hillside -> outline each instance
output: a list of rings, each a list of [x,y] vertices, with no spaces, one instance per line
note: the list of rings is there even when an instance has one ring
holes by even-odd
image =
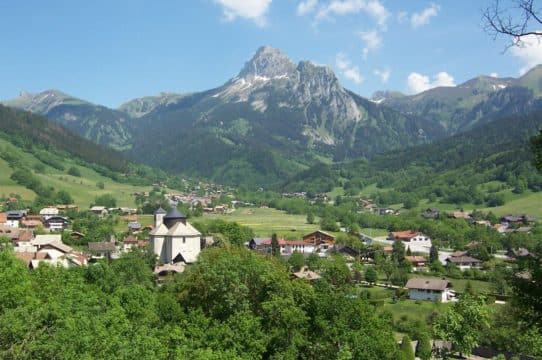
[[[122,154],[76,135],[63,127],[40,116],[0,105],[0,195],[3,199],[11,194],[18,194],[25,200],[34,200],[39,193],[43,200],[49,199],[61,190],[66,191],[79,206],[86,207],[93,202],[96,196],[106,194],[114,194],[120,206],[134,206],[134,199],[130,194],[143,191],[149,191],[153,182],[159,181],[166,182],[170,179],[165,173],[128,162]],[[17,171],[19,175],[17,183],[11,176]]]
[[[437,87],[415,95],[403,96],[388,92],[378,92],[372,97],[381,104],[388,106],[404,114],[419,116],[439,124],[446,129],[446,135],[452,135],[492,121],[497,118],[517,114],[524,114],[542,108],[540,80],[542,76],[542,66],[538,65],[519,78],[501,78],[485,76],[480,76],[453,87]]]
[[[18,98],[2,102],[4,105],[21,109],[44,116],[64,126],[68,129],[98,144],[107,145],[120,150],[129,148],[131,135],[129,117],[125,113],[73,97],[57,90],[48,90],[35,94],[30,94],[23,91]]]
[[[501,213],[507,210],[502,204],[509,201],[514,205],[510,211],[520,209],[522,200],[526,210],[534,208],[531,203],[542,189],[542,176],[531,166],[532,155],[528,148],[528,141],[542,126],[542,112],[536,112],[529,115],[522,115],[496,120],[491,123],[434,143],[377,156],[371,161],[362,160],[332,165],[320,165],[312,168],[284,183],[284,190],[297,191],[327,192],[340,186],[347,195],[358,195],[362,193],[367,197],[373,197],[383,205],[402,203],[407,207],[415,207],[425,198],[424,206],[439,206],[439,204],[449,204],[458,207],[466,206],[479,208],[494,207]]]

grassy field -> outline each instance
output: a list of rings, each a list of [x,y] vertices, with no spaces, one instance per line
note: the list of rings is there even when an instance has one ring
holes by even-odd
[[[35,174],[41,180],[44,185],[52,186],[57,190],[65,190],[69,192],[77,205],[81,208],[86,208],[94,201],[95,196],[111,193],[117,200],[117,205],[131,207],[135,206],[135,199],[131,194],[135,192],[148,191],[152,190],[150,186],[134,186],[127,184],[118,183],[109,178],[105,177],[90,169],[78,165],[70,159],[64,159],[63,164],[66,170],[60,171],[45,164],[45,174]],[[20,194],[24,200],[33,200],[36,196],[34,192],[13,182],[10,178],[13,171],[3,159],[0,159],[0,195],[5,196],[11,193]],[[22,151],[5,140],[0,139],[0,147],[5,148],[20,157],[23,163],[31,167],[36,164],[41,162],[31,154]],[[67,175],[67,171],[72,165],[80,170],[82,177],[77,177]],[[100,189],[95,185],[101,181],[104,185],[104,189]]]
[[[261,237],[268,237],[275,233],[279,236],[288,239],[299,239],[304,235],[319,229],[319,225],[315,224],[307,224],[305,215],[290,215],[284,212],[275,209],[257,208],[240,208],[229,214],[205,214],[202,220],[209,219],[222,219],[228,221],[234,221],[242,225],[252,228],[256,236]],[[316,223],[320,220],[316,219]]]

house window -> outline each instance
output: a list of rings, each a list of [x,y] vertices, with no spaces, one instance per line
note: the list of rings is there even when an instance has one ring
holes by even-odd
[[[183,237],[183,244],[186,243],[186,239],[187,238]]]

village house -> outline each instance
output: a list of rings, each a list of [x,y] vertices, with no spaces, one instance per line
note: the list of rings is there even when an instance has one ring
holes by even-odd
[[[154,223],[155,227],[150,233],[150,240],[154,252],[161,262],[165,264],[182,262],[187,263],[194,263],[197,259],[202,247],[201,233],[186,221],[186,216],[174,208],[167,213],[160,207],[154,214]]]
[[[501,217],[500,221],[504,224],[514,224],[518,225],[525,224],[533,223],[535,220],[535,218],[528,216],[524,214],[519,214],[521,215],[508,215]]]
[[[31,268],[36,268],[41,263],[47,263],[53,266],[61,266],[65,267],[82,266],[87,264],[87,260],[85,256],[80,253],[74,252],[72,248],[62,242],[61,235],[38,235],[28,242],[18,242],[16,247],[14,247],[16,257],[26,262],[27,266]]]
[[[25,228],[35,229],[36,228],[43,225],[42,221],[38,220],[25,219],[20,221],[20,227]]]
[[[148,241],[142,240],[138,240],[135,236],[131,235],[129,235],[123,240],[122,251],[127,252],[128,252],[135,248],[145,248],[149,243]]]
[[[405,245],[405,248],[410,248],[411,251],[416,252],[423,252],[427,253],[432,245],[431,239],[427,236],[420,232],[415,232],[411,230],[406,230],[408,231],[392,232],[389,233],[388,240],[397,241],[403,241]]]
[[[109,241],[107,242],[88,242],[88,249],[92,255],[91,260],[96,261],[94,260],[105,258],[109,260],[113,259],[113,255],[117,253],[117,249],[115,243],[116,242]]]
[[[444,279],[426,278],[412,278],[407,281],[406,287],[409,291],[409,298],[413,300],[422,300],[442,302],[444,303],[450,301],[452,298],[452,294],[449,288],[451,287],[449,281]]]
[[[34,236],[32,229],[26,229],[14,228],[10,226],[3,224],[5,225],[0,225],[0,237],[6,237],[11,243],[15,248],[18,244],[29,245]]]
[[[95,214],[101,216],[107,215],[108,213],[108,211],[106,207],[104,206],[94,206],[90,208],[90,211]]]
[[[482,269],[482,261],[478,259],[471,257],[465,253],[463,254],[451,254],[446,260],[446,266],[454,265],[458,267],[462,271],[469,269]]]
[[[51,231],[59,231],[63,230],[67,228],[70,222],[70,220],[62,216],[52,216],[44,220],[44,226],[50,230]]]
[[[310,254],[316,252],[316,247],[313,243],[309,243],[304,241],[295,240],[291,241],[282,239],[278,239],[278,244],[280,248],[280,254],[284,256],[288,256],[292,254],[296,251],[303,254]],[[271,252],[272,246],[272,239],[266,239],[261,242],[265,252]]]
[[[20,224],[20,222],[24,219],[27,214],[27,210],[11,210],[6,212],[6,225],[16,228],[18,228]]]
[[[326,232],[319,230],[316,231],[308,234],[304,236],[303,237],[303,241],[306,243],[310,243],[316,246],[322,244],[333,245],[335,240],[335,236]]]
[[[0,226],[2,225],[6,225],[7,219],[7,214],[5,212],[1,212],[0,215]]]
[[[49,217],[59,215],[59,211],[58,208],[54,207],[47,207],[40,210],[39,215],[45,219]]]
[[[421,256],[405,256],[405,260],[411,264],[414,271],[424,270],[426,268],[427,260],[425,257]]]

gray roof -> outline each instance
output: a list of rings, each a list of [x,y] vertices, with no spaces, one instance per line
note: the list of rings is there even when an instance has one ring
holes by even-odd
[[[464,255],[466,256],[450,256],[445,260],[453,263],[481,263],[482,261],[478,259],[468,256]]]
[[[89,242],[88,245],[90,251],[115,251],[116,249],[115,243],[111,242]]]
[[[186,219],[186,216],[179,211],[176,207],[173,207],[164,217],[164,219]]]
[[[449,285],[449,281],[444,279],[424,278],[413,278],[409,279],[406,285],[406,288],[411,289],[437,290],[444,291]]]
[[[160,207],[154,212],[155,216],[157,214],[166,214],[167,212],[161,207]]]

